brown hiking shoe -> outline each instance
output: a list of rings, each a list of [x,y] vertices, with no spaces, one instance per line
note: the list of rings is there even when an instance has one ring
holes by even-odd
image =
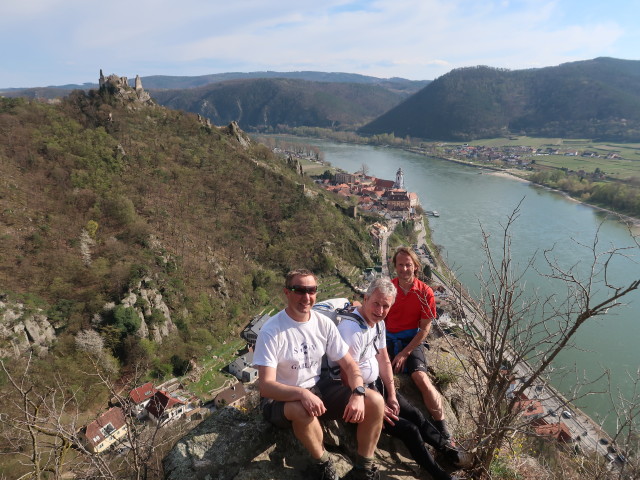
[[[331,458],[325,462],[321,463],[317,463],[313,465],[313,469],[315,473],[315,478],[318,480],[340,480]]]
[[[380,474],[376,465],[374,465],[370,468],[358,468],[356,467],[352,468],[342,480],[380,480]]]

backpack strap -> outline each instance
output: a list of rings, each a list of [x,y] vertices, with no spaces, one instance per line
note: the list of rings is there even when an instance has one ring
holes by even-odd
[[[359,315],[353,311],[347,311],[339,314],[340,317],[348,319],[357,322],[360,327],[363,331],[367,331],[369,327],[365,320]],[[376,334],[373,341],[373,346],[377,355],[379,352],[376,342],[380,337],[381,333],[380,330],[379,323],[376,323]]]

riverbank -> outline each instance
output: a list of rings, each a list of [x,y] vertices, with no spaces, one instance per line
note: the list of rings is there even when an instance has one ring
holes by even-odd
[[[629,226],[634,234],[640,234],[640,218],[625,215],[615,211],[577,199],[566,192],[533,182],[518,175],[507,171],[495,171],[488,172],[487,174],[503,178],[506,178],[538,186],[559,194],[571,201],[587,206],[594,209],[616,217]]]
[[[412,148],[400,147],[405,151],[435,158],[471,167],[487,170],[489,172],[481,172],[502,178],[506,178],[542,187],[562,195],[566,198],[570,200],[592,208],[616,217],[632,229],[632,233],[637,235],[640,234],[640,218],[628,215],[600,206],[586,202],[571,196],[566,192],[533,182],[521,176],[506,170],[488,165],[484,165],[459,159],[437,155],[432,155]]]

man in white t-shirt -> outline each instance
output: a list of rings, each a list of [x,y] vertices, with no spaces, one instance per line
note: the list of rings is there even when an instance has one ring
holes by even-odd
[[[292,428],[295,435],[312,456],[320,479],[338,480],[338,476],[330,458],[323,445],[323,432],[319,419],[333,420],[341,418],[346,422],[357,423],[357,457],[354,468],[347,477],[355,479],[378,479],[379,474],[373,460],[375,449],[382,426],[384,402],[380,394],[364,388],[360,370],[350,354],[333,321],[321,313],[312,310],[317,291],[317,280],[314,274],[307,270],[295,270],[287,274],[284,291],[288,306],[266,322],[260,330],[256,344],[253,362],[258,368],[263,414],[268,421],[281,428]],[[336,362],[345,373],[347,384],[327,378],[320,380],[322,356],[326,354],[331,361]]]

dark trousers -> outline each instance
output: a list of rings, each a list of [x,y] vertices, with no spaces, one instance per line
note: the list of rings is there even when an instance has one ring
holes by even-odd
[[[439,450],[443,448],[446,442],[440,433],[425,417],[420,410],[408,402],[400,393],[396,391],[396,396],[400,407],[399,418],[393,426],[385,421],[383,431],[401,440],[407,448],[415,461],[437,480],[450,480],[451,476],[437,464],[424,442]],[[375,384],[376,390],[383,392],[382,383],[379,378]]]

